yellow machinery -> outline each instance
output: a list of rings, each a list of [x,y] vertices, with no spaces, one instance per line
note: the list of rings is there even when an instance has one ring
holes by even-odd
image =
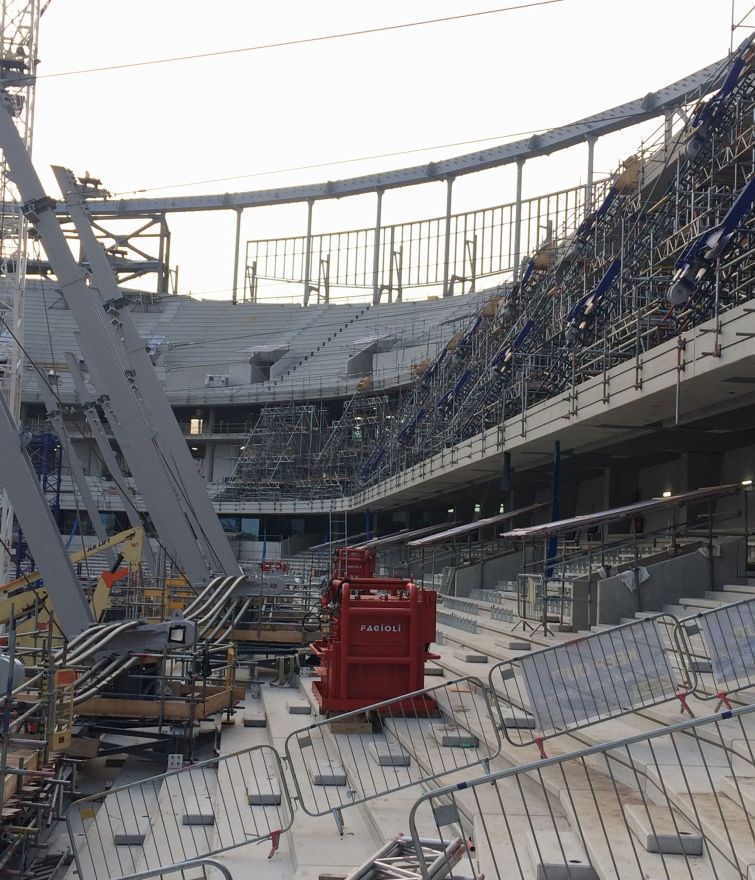
[[[18,622],[16,628],[18,638],[49,625],[49,610],[47,606],[47,593],[43,586],[33,586],[42,576],[36,571],[25,575],[0,587],[0,624],[8,624],[13,618]],[[142,528],[130,528],[115,535],[103,542],[70,554],[71,563],[75,565],[109,548],[118,548],[123,557],[123,566],[114,572],[104,571],[99,575],[96,586],[90,598],[90,603],[95,619],[99,619],[103,611],[109,606],[111,588],[115,583],[128,575],[129,570],[138,568],[142,560],[144,533]]]

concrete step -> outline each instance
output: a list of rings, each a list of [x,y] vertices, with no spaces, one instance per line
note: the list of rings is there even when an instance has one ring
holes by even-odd
[[[705,598],[709,600],[717,601],[728,604],[749,600],[755,598],[755,590],[751,593],[744,593],[726,590],[728,591],[706,591]]]
[[[743,593],[755,596],[755,585],[741,584],[733,584],[729,585],[723,585],[722,591],[728,592]]]
[[[688,617],[695,612],[684,606],[676,604],[672,604],[670,605],[664,605],[661,610],[665,613],[670,614],[679,618],[683,618]]]
[[[717,608],[727,604],[725,600],[712,599],[695,597],[681,597],[678,601],[679,605],[686,608],[699,608],[707,610]]]
[[[535,867],[538,880],[598,880],[598,876],[591,864],[578,835],[572,832],[560,832],[539,831],[536,836],[528,834],[529,855]]]

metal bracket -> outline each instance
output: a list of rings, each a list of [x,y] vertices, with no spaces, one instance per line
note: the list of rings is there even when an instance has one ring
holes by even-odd
[[[344,824],[341,810],[335,806],[331,811],[338,829],[339,836],[343,837],[344,831]]]
[[[37,223],[39,219],[39,215],[47,210],[53,210],[58,206],[56,200],[49,196],[44,196],[39,198],[29,200],[21,205],[21,213],[32,223]]]

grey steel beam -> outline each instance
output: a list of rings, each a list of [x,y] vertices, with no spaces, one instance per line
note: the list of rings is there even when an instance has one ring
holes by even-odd
[[[451,233],[452,205],[452,198],[454,177],[450,176],[446,181],[446,205],[444,229],[444,251],[443,284],[442,293],[444,297],[451,296],[450,283],[450,255]]]
[[[498,146],[423,165],[341,180],[301,186],[202,196],[101,200],[90,200],[87,204],[92,214],[126,216],[147,211],[180,212],[234,209],[268,205],[330,199],[445,179],[542,156],[582,143],[588,135],[599,137],[666,114],[670,110],[687,104],[713,91],[720,84],[728,61],[727,57],[654,92],[629,102],[546,132]]]
[[[381,297],[380,270],[380,245],[382,222],[382,203],[383,191],[379,189],[376,194],[377,198],[376,209],[376,219],[373,238],[373,304],[379,304]]]
[[[238,301],[238,284],[239,268],[240,246],[241,228],[243,208],[236,209],[235,231],[234,254],[233,280],[232,283],[232,301],[235,305]]]
[[[96,238],[78,190],[74,176],[66,169],[53,165],[53,171],[66,201],[84,253],[101,298],[117,312],[118,328],[129,370],[138,391],[142,410],[147,421],[155,430],[154,442],[176,487],[177,496],[212,572],[232,574],[241,570],[191,454],[152,364],[143,339],[139,336],[128,308],[119,308],[116,304],[122,296],[114,273],[103,246]]]
[[[45,588],[52,603],[57,623],[66,638],[70,640],[95,622],[91,610],[68,557],[59,532],[30,460],[22,446],[22,440],[4,397],[0,393],[0,477],[33,555],[37,569],[42,575]]]
[[[519,268],[521,260],[521,227],[522,205],[522,183],[524,160],[517,161],[516,192],[514,230],[513,276],[515,280],[519,278]]]
[[[66,352],[65,357],[74,385],[76,395],[83,408],[85,418],[102,460],[110,475],[123,505],[130,525],[135,528],[144,528],[142,517],[126,489],[127,483],[98,413],[95,396],[89,390],[78,360],[72,352]],[[154,555],[147,535],[143,547],[144,558],[154,574],[158,574]]]
[[[83,503],[98,541],[101,543],[107,540],[108,536],[99,515],[98,507],[90,491],[82,465],[65,427],[62,413],[58,400],[49,384],[40,378],[39,385],[40,395],[47,411],[48,417],[54,432],[60,442],[74,485]],[[118,557],[113,548],[109,548],[104,551],[109,565],[113,565]]]
[[[35,228],[54,269],[67,304],[81,332],[80,343],[84,357],[92,371],[92,378],[99,393],[109,397],[119,417],[121,449],[138,484],[150,515],[169,552],[192,582],[202,584],[211,580],[212,573],[200,550],[154,442],[155,431],[142,414],[135,393],[135,384],[130,364],[122,360],[123,346],[105,309],[100,290],[86,283],[90,275],[77,264],[53,210],[55,203],[45,193],[26,148],[17,131],[3,95],[0,105],[0,143],[8,168],[8,172],[18,188],[23,202],[22,209]]]

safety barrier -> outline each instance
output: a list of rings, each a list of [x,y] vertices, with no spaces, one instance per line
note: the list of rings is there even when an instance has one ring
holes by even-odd
[[[293,732],[286,740],[285,750],[299,802],[304,811],[313,816],[332,814],[341,826],[341,809],[480,765],[484,766],[499,753],[500,745],[486,688],[478,678],[466,677],[372,705],[368,709],[349,712]]]
[[[727,695],[755,686],[755,599],[746,599],[740,602],[702,612],[679,623],[690,645],[691,656],[690,663],[697,673],[699,685],[694,694],[703,699],[715,699],[731,708]]]
[[[696,676],[689,662],[689,654],[678,633],[678,621],[672,615],[662,614],[622,625],[499,663],[489,672],[489,681],[499,711],[501,728],[509,741],[516,745],[536,744],[542,750],[542,741],[561,734],[676,699],[687,709],[686,697],[696,687]]]
[[[451,627],[472,633],[477,633],[478,630],[476,621],[465,618],[453,613],[440,611],[436,611],[436,618],[437,622]]]
[[[167,874],[178,863],[191,862],[247,844],[270,840],[273,851],[277,846],[280,835],[289,829],[293,820],[293,809],[279,756],[271,746],[257,746],[84,798],[74,802],[66,813],[66,822],[79,880],[120,880],[153,874],[163,867]]]
[[[474,602],[450,596],[443,596],[443,606],[449,609],[475,615],[480,613],[480,607]]]
[[[500,606],[496,607],[494,606],[491,610],[491,619],[509,623],[514,623],[516,618],[514,612],[506,608]]]
[[[174,875],[181,874],[176,880],[209,880],[216,875],[207,873],[207,868],[211,868],[225,880],[233,880],[233,876],[225,865],[215,860],[202,858],[172,865],[168,869],[162,868],[153,869],[129,876],[129,880],[147,880],[158,876],[160,880],[169,880]],[[199,869],[201,873],[197,874],[195,869]]]
[[[751,790],[744,779],[755,774],[755,705],[707,717],[681,722],[649,734],[642,734],[447,786],[422,795],[410,812],[410,829],[423,878],[430,878],[419,841],[421,835],[436,833],[441,842],[470,837],[471,843],[463,863],[455,869],[449,864],[441,877],[466,875],[494,880],[541,878],[628,880],[695,878],[747,878],[755,857],[755,831]]]

